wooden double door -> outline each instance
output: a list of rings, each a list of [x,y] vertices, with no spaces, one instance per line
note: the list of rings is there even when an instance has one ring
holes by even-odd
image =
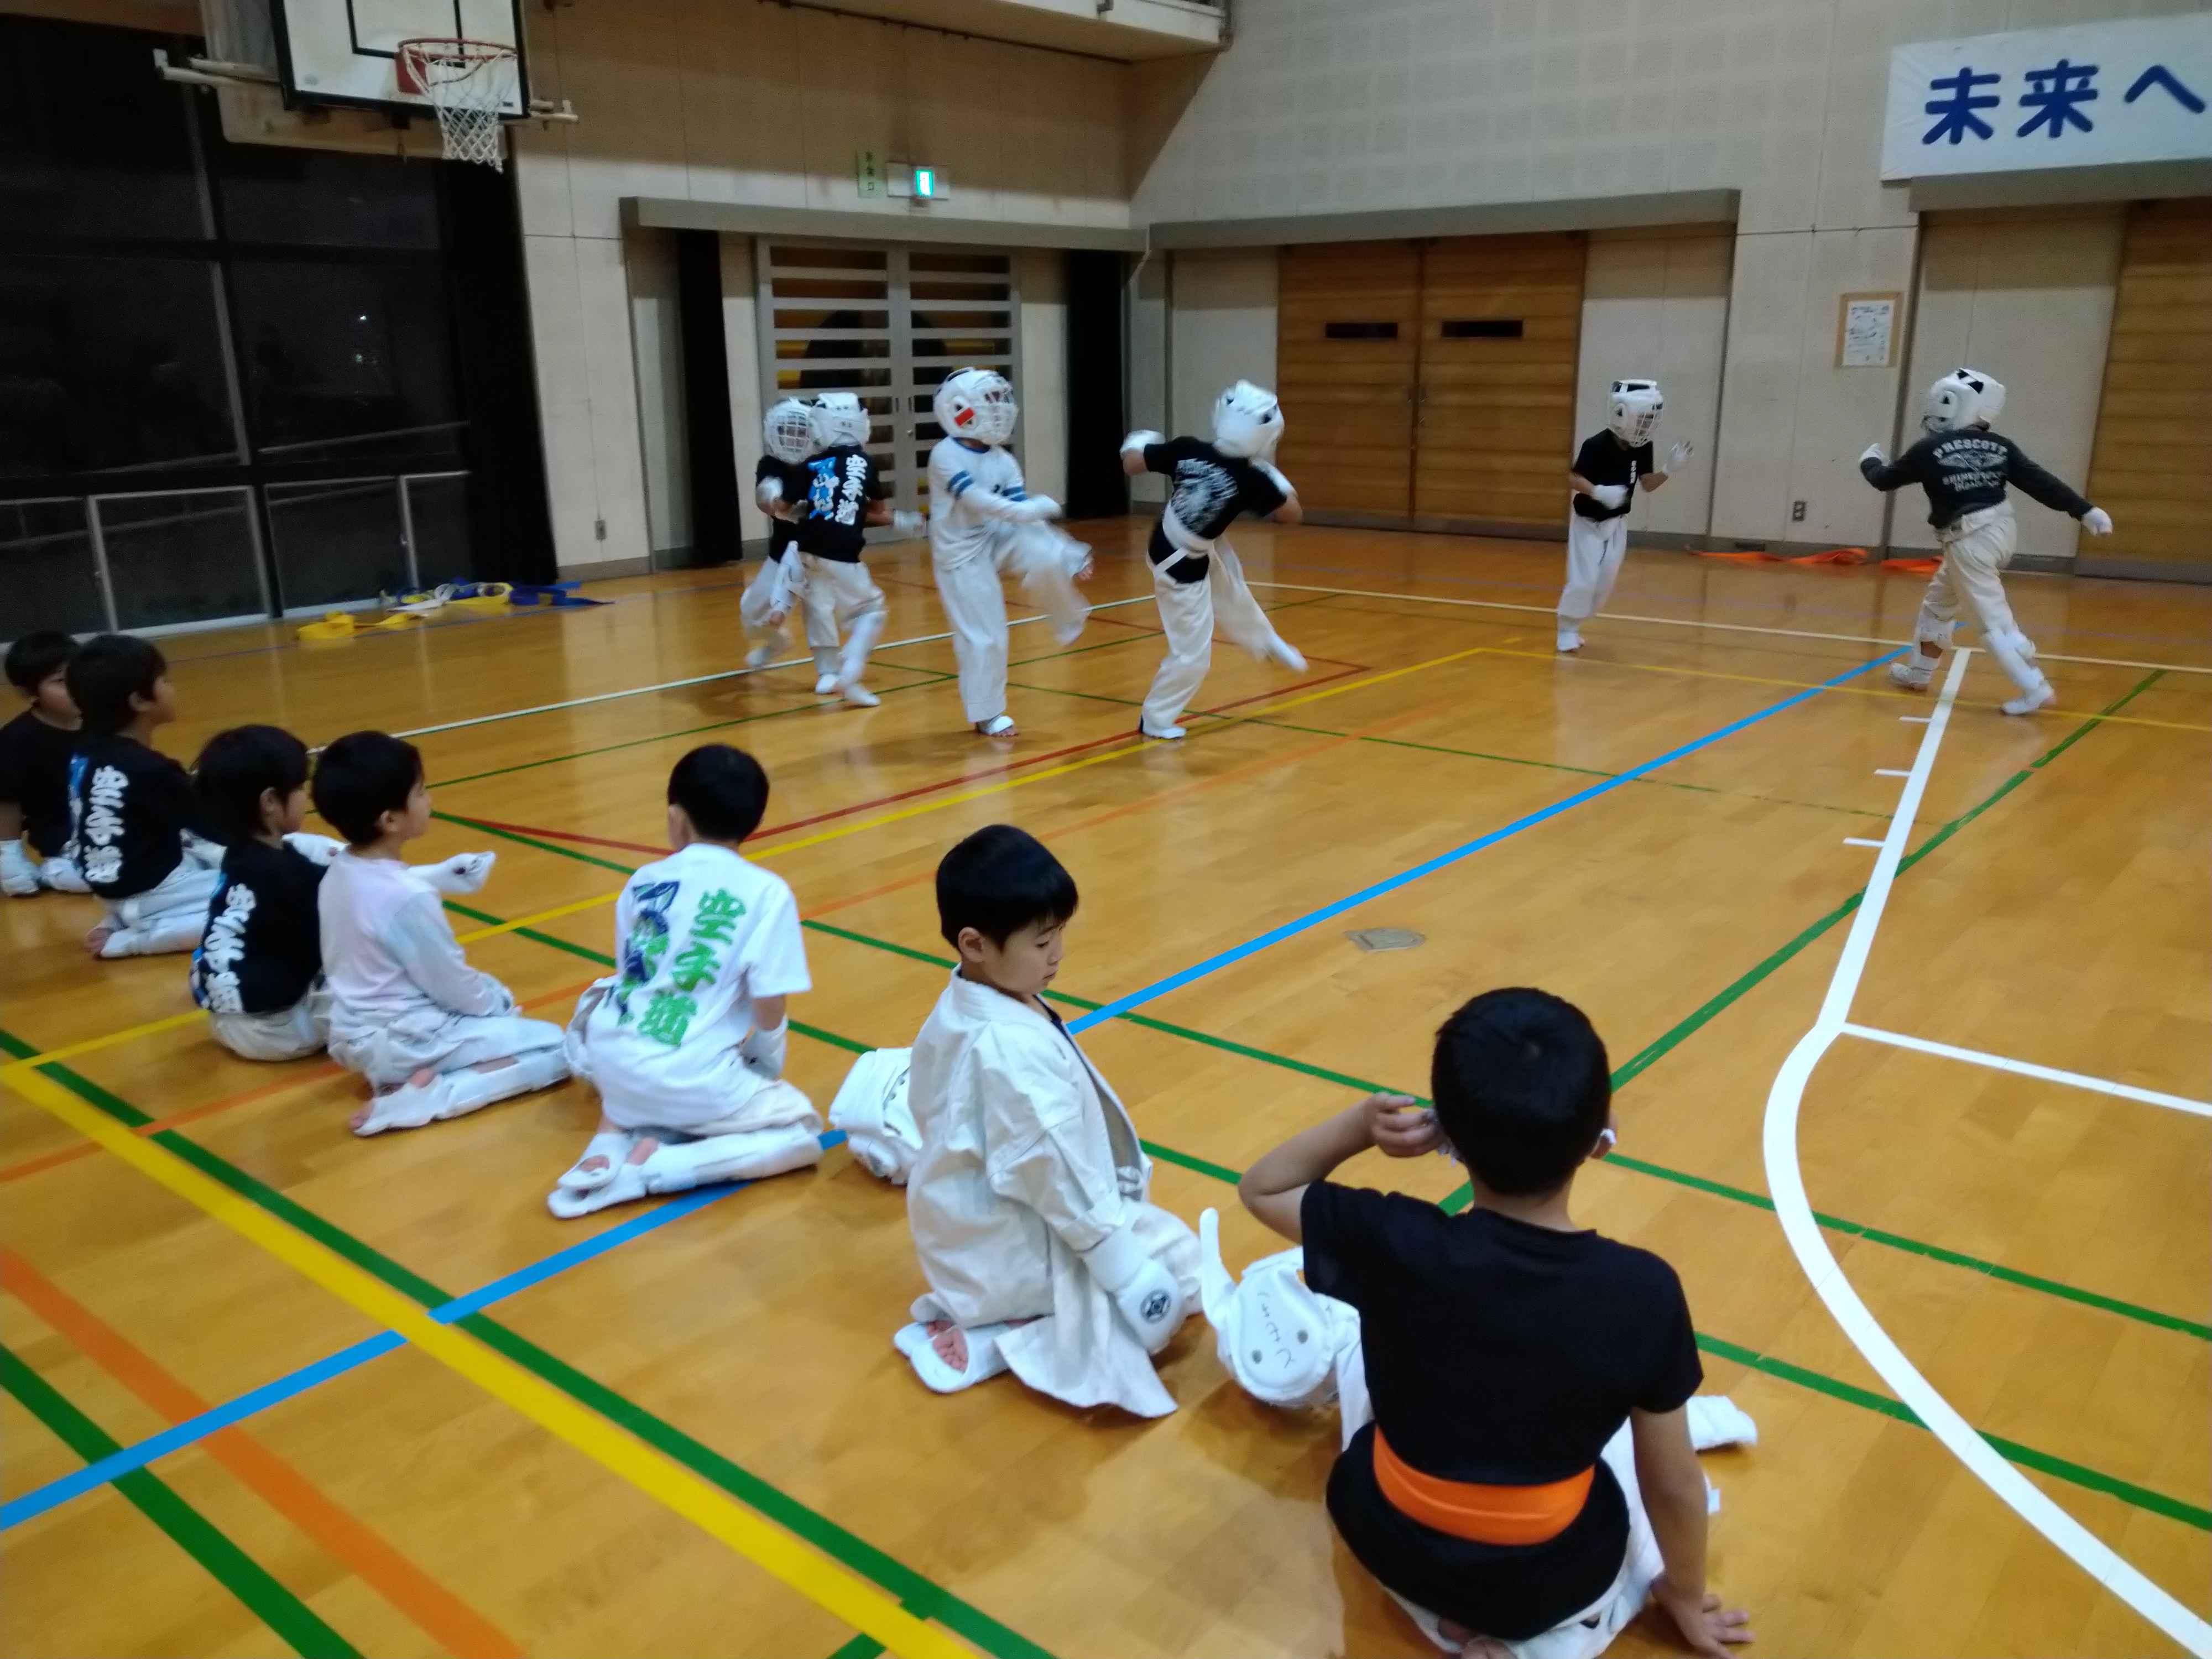
[[[1571,456],[1587,240],[1576,233],[1289,246],[1280,253],[1278,385],[1287,417],[1279,461],[1310,511],[1380,521],[1507,531],[1559,521]]]

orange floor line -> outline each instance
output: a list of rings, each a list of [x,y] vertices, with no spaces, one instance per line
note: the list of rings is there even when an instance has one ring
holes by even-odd
[[[221,1430],[201,1443],[217,1461],[457,1659],[520,1659],[522,1647],[428,1575],[360,1520],[336,1504],[295,1468],[239,1428]],[[0,1246],[0,1286],[169,1422],[181,1422],[210,1410],[210,1404],[12,1252]]]

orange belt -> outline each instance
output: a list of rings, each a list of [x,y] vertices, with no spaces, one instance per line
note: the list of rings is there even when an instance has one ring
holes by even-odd
[[[1407,1465],[1391,1450],[1378,1427],[1373,1440],[1373,1467],[1382,1494],[1402,1514],[1433,1529],[1468,1540],[1501,1546],[1530,1546],[1547,1541],[1562,1533],[1582,1511],[1594,1479],[1595,1465],[1562,1480],[1540,1485],[1487,1485],[1449,1480],[1423,1474]]]

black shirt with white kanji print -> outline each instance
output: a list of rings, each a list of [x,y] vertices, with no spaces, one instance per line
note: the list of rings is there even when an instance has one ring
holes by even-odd
[[[188,773],[178,762],[125,735],[83,735],[70,763],[70,801],[73,832],[85,880],[96,896],[112,902],[135,896],[159,886],[183,861],[185,833],[210,838]]]
[[[54,726],[27,709],[0,728],[0,800],[15,804],[21,814],[24,837],[45,858],[62,855],[68,846],[70,829],[69,767],[81,735],[76,730]]]
[[[774,477],[781,484],[782,502],[796,512],[805,502],[811,479],[804,464],[787,463],[763,453],[756,470],[756,486]],[[799,542],[798,526],[793,520],[770,516],[769,559],[781,558]]]
[[[1146,446],[1142,452],[1146,471],[1171,477],[1175,485],[1168,505],[1179,524],[1194,538],[1210,543],[1218,538],[1241,513],[1263,519],[1284,505],[1288,498],[1267,471],[1245,459],[1224,454],[1213,444],[1192,436],[1182,436]],[[1148,550],[1149,559],[1172,580],[1187,583],[1205,580],[1211,562],[1206,556],[1182,550],[1167,535],[1164,520],[1156,522]]]
[[[872,458],[856,446],[838,446],[805,463],[806,515],[798,523],[798,546],[802,553],[839,562],[858,562],[861,560],[869,503],[886,496],[887,489]]]
[[[1619,507],[1607,507],[1597,500],[1577,490],[1571,499],[1574,514],[1592,521],[1603,521],[1626,515],[1632,507],[1638,480],[1655,471],[1653,445],[1648,441],[1632,447],[1623,442],[1609,428],[1590,436],[1580,446],[1572,471],[1591,486],[1624,485],[1628,492]]]
[[[2008,483],[2016,484],[2036,501],[2079,520],[2091,510],[2091,503],[2060,479],[2037,465],[2009,438],[1983,427],[1924,435],[1886,465],[1869,454],[1860,461],[1863,474],[1876,489],[1889,492],[1911,483],[1923,485],[1930,507],[1929,523],[1941,532],[1969,514],[1997,505],[2005,501]]]
[[[196,1003],[214,1012],[255,1014],[288,1010],[301,1000],[322,970],[318,892],[325,870],[290,847],[249,840],[226,848],[219,886],[210,902],[209,927],[191,960],[189,982]]]

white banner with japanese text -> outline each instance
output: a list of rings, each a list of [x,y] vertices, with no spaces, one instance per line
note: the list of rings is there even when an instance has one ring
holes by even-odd
[[[2212,157],[2212,12],[2167,17],[2118,21],[1905,45],[1893,49],[1881,172],[1885,180]]]

